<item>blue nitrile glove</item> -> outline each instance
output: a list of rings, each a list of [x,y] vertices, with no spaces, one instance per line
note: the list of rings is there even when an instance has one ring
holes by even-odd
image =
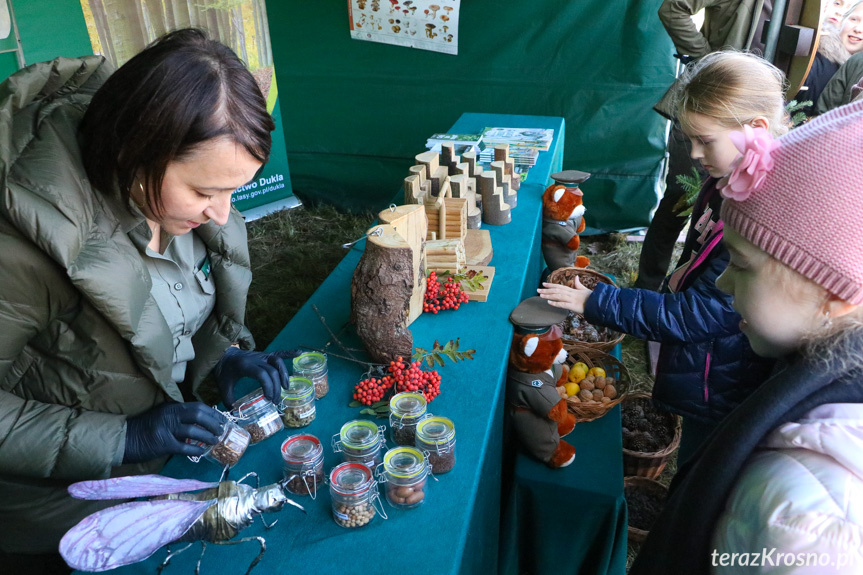
[[[282,351],[271,353],[245,351],[233,346],[228,348],[222,358],[213,370],[213,376],[218,384],[223,401],[229,407],[233,406],[235,400],[234,387],[239,380],[245,377],[255,378],[260,383],[265,396],[276,405],[281,402],[281,388],[288,388],[289,374],[283,359],[288,359],[296,356],[300,352],[288,351]]]
[[[140,415],[128,418],[123,463],[134,463],[174,454],[190,456],[200,456],[205,451],[204,447],[187,443],[186,439],[203,442],[208,445],[215,445],[221,436],[226,418],[221,413],[201,402],[190,403],[164,403]]]

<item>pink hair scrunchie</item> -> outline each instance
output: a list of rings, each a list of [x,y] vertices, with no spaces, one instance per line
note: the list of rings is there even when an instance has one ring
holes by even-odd
[[[764,183],[767,173],[773,169],[774,162],[770,154],[780,146],[779,142],[773,138],[768,131],[760,127],[753,128],[748,125],[743,125],[743,132],[731,132],[729,136],[732,142],[743,155],[735,161],[733,172],[720,184],[723,197],[739,201],[745,201],[753,191],[757,191]]]

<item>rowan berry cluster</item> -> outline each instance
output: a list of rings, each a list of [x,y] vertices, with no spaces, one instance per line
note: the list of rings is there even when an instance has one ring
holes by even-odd
[[[392,383],[384,383],[383,379],[373,378],[367,378],[360,381],[355,387],[353,398],[364,405],[371,405],[376,402],[381,400],[392,385]]]
[[[422,393],[427,402],[431,402],[440,392],[441,377],[437,371],[425,371],[421,369],[419,361],[406,364],[401,356],[396,361],[392,361],[387,368],[388,375],[378,378],[367,378],[361,381],[355,386],[354,399],[365,405],[370,405],[382,399],[390,389],[395,388],[395,393],[414,391]]]
[[[436,273],[432,271],[427,278],[426,287],[426,292],[423,307],[423,312],[429,312],[436,314],[441,310],[451,309],[458,310],[461,304],[468,302],[468,297],[461,287],[461,283],[454,280],[451,276],[442,285],[437,279]]]
[[[391,375],[384,378],[390,377],[395,384],[396,393],[411,391],[417,391],[423,394],[427,402],[431,402],[440,392],[440,386],[441,378],[439,374],[436,370],[430,371],[425,371],[420,368],[419,360],[409,364],[404,363],[400,356],[396,362],[391,362],[389,369]]]

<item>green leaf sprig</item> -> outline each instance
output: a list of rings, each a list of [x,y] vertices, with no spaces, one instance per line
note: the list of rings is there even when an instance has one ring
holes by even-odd
[[[808,120],[808,117],[802,109],[813,105],[813,101],[808,100],[799,102],[795,100],[791,100],[786,106],[786,111],[789,115],[792,129],[804,123]]]
[[[687,217],[691,215],[695,201],[703,185],[702,180],[697,168],[693,167],[690,174],[681,174],[676,176],[676,181],[684,189],[684,194],[678,201],[673,208],[679,217]]]
[[[448,357],[451,361],[455,362],[472,359],[477,350],[473,349],[459,351],[459,345],[460,337],[455,340],[451,340],[442,347],[436,339],[430,351],[419,347],[415,347],[415,352],[412,356],[412,361],[417,361],[424,362],[431,368],[437,365],[444,366],[444,357]]]

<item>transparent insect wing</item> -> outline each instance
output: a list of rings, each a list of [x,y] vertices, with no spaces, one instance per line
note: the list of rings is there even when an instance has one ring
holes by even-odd
[[[85,518],[65,534],[59,545],[60,554],[72,568],[85,571],[103,571],[134,563],[147,558],[164,545],[180,538],[189,528],[215,501],[158,500],[125,503],[96,512]]]
[[[203,482],[191,479],[175,479],[157,475],[140,475],[119,477],[102,480],[94,480],[78,482],[70,485],[67,491],[75,498],[89,500],[127,499],[176,493],[199,490],[218,486],[218,483]]]

